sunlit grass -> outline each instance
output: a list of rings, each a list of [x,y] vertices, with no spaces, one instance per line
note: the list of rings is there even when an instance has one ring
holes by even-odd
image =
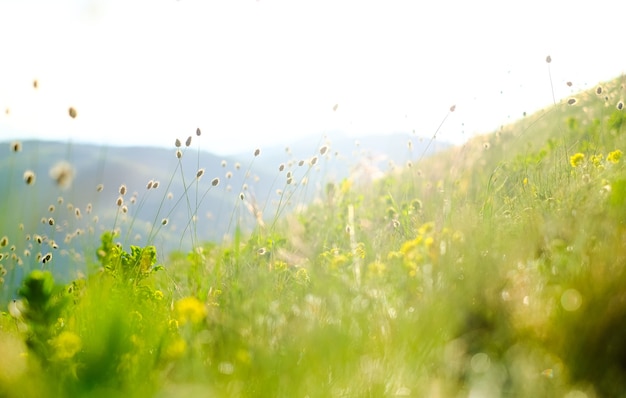
[[[287,159],[277,164],[274,181],[255,181],[254,168],[260,149],[251,154],[247,166],[222,164],[224,175],[205,175],[208,166],[193,158],[191,148],[200,141],[200,130],[183,142],[177,138],[171,155],[179,162],[168,179],[147,181],[140,189],[125,184],[107,188],[93,180],[94,196],[106,189],[118,189],[116,201],[73,204],[62,196],[71,186],[71,165],[63,164],[49,176],[31,176],[27,170],[10,170],[1,209],[11,216],[0,221],[0,270],[5,296],[0,324],[0,396],[307,396],[311,397],[356,396],[620,396],[626,388],[625,300],[626,212],[624,81],[622,77],[553,104],[543,111],[429,158],[415,152],[407,167],[396,167],[377,180],[365,182],[360,169],[344,180],[323,179],[320,187],[309,186],[308,178],[339,158],[330,142],[321,142],[306,159]],[[212,189],[230,200],[228,236],[221,242],[199,242],[197,229],[208,227],[197,211]],[[51,176],[60,195],[55,204],[21,200],[11,193],[10,184],[17,183],[33,188]],[[167,230],[172,212],[182,205],[189,220],[175,232],[179,247],[188,242],[192,249],[160,254],[157,237]],[[161,203],[148,228],[140,228],[138,219],[148,195],[160,195]],[[18,143],[10,143],[5,167],[12,167],[11,156],[34,156]],[[272,197],[256,198],[255,184],[271,184]],[[72,258],[73,269],[56,270],[59,258]],[[175,194],[168,187],[178,178],[185,189]],[[134,246],[133,235],[145,234],[147,245]],[[195,162],[195,173],[185,174],[182,162]],[[242,173],[241,185],[229,186],[233,173]],[[108,212],[114,215],[106,226],[98,216]],[[245,219],[257,225],[251,232],[244,231]],[[201,178],[210,181],[205,192],[199,187]]]

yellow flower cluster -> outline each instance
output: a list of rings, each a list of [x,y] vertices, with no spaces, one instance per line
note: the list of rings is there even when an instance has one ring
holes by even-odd
[[[610,152],[607,156],[607,161],[614,164],[620,163],[619,162],[623,154],[621,150],[617,149],[617,150]]]
[[[176,318],[180,325],[183,325],[187,323],[197,324],[203,321],[206,316],[207,312],[205,305],[195,297],[191,296],[180,299],[176,302],[174,306]]]
[[[585,155],[581,153],[576,153],[570,157],[570,165],[574,168],[581,166],[584,162],[585,158]]]

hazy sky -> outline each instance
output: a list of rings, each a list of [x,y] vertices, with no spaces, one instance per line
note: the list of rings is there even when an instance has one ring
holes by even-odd
[[[534,0],[516,1],[301,1],[245,0],[209,1],[179,0],[121,1],[84,0],[40,1],[0,0],[0,140],[33,137],[125,145],[138,144],[172,146],[176,137],[185,138],[202,128],[202,148],[222,154],[293,141],[304,135],[342,131],[352,135],[401,131],[431,137],[453,103],[457,105],[439,133],[441,139],[459,142],[474,133],[487,132],[552,103],[546,55],[552,55],[551,72],[557,100],[626,72],[624,46],[626,1],[579,2]],[[67,116],[70,105],[79,111],[76,120]],[[37,78],[39,89],[32,88]]]

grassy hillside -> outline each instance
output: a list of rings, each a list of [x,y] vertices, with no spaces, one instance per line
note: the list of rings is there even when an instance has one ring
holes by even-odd
[[[252,234],[236,233],[222,244],[193,242],[192,251],[174,253],[162,262],[153,246],[132,247],[110,232],[77,247],[96,253],[69,285],[54,281],[45,254],[34,239],[29,268],[14,261],[22,252],[11,247],[25,232],[13,232],[1,241],[5,281],[17,270],[38,268],[24,278],[15,301],[10,301],[0,320],[0,396],[213,396],[350,397],[563,396],[572,397],[623,396],[626,389],[626,181],[622,151],[626,150],[625,77],[619,77],[588,92],[581,92],[519,122],[432,157],[415,156],[412,162],[371,183],[357,177],[371,172],[371,165],[358,163],[351,178],[325,184],[318,202],[297,207],[310,188],[301,180],[333,160],[333,148],[325,146],[300,166],[295,162],[276,167],[277,210],[272,220],[260,222]],[[231,213],[255,209],[243,191],[240,204]],[[180,205],[191,214],[195,212],[192,190]],[[41,249],[42,257],[36,264],[31,258]],[[287,202],[292,204],[290,211],[280,211]]]

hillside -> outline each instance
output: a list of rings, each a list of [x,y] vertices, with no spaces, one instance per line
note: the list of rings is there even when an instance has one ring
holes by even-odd
[[[623,153],[626,149],[626,78],[622,76],[554,104],[511,125],[427,157],[415,155],[406,167],[395,167],[375,181],[353,178],[321,179],[316,201],[300,178],[341,158],[328,156],[324,141],[316,143],[302,166],[272,157],[276,164],[266,167],[271,189],[282,189],[274,215],[260,220],[249,234],[235,228],[230,240],[207,244],[183,235],[194,246],[159,258],[153,246],[129,248],[111,234],[76,248],[97,251],[96,264],[80,269],[68,285],[45,272],[31,273],[23,280],[18,302],[1,318],[0,348],[8,353],[0,364],[0,393],[10,396],[39,396],[46,390],[60,396],[126,395],[131,396],[251,396],[370,397],[547,396],[585,397],[622,396],[626,388],[626,288],[626,183]],[[184,195],[183,210],[193,212],[194,195]],[[304,167],[293,185],[284,181],[297,167]],[[12,201],[24,215],[29,202]],[[237,219],[241,210],[236,205],[227,218]],[[6,253],[6,281],[13,274]],[[3,246],[8,247],[16,240],[11,234]],[[363,164],[366,174],[377,168]]]

